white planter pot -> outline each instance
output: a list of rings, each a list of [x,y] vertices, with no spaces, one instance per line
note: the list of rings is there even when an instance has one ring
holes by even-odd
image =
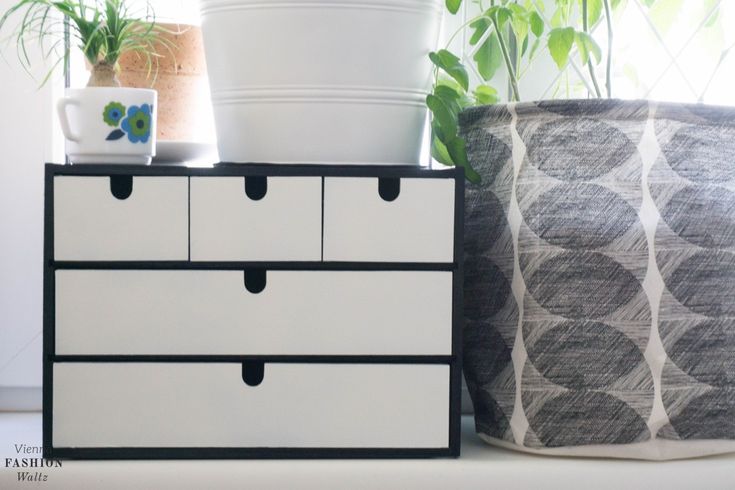
[[[66,142],[66,152],[71,163],[142,164],[149,164],[155,152],[157,95],[156,90],[132,88],[108,87],[93,87],[80,89],[67,89],[65,96],[59,99],[57,106],[59,118]]]
[[[437,43],[443,2],[436,0],[201,0],[203,35],[221,160],[229,162],[418,164],[426,114],[424,102],[431,80],[431,67],[427,56]]]

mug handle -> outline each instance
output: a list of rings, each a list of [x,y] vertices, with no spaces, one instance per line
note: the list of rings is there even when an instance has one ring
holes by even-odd
[[[61,97],[57,103],[57,111],[62,131],[66,139],[73,142],[80,142],[80,137],[72,132],[68,118],[67,107],[71,105],[76,106],[80,106],[80,100],[68,97]]]

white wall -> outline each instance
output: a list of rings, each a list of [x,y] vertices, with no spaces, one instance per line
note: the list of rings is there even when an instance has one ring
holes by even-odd
[[[63,75],[60,70],[46,86],[39,89],[37,81],[26,73],[17,59],[14,43],[5,42],[11,31],[3,30],[0,34],[0,165],[0,410],[23,408],[40,409],[40,390],[42,378],[42,322],[43,226],[44,162],[62,163],[64,158],[63,141],[54,111],[55,100],[63,94]],[[152,3],[161,20],[196,21],[198,11],[196,2],[180,0],[156,0]],[[34,61],[34,75],[39,81],[45,75],[46,69],[37,50],[31,49],[29,54]],[[72,86],[83,86],[88,76],[81,70],[77,70],[72,75]],[[17,0],[0,0],[0,15],[17,2]]]
[[[45,161],[61,161],[63,151],[54,135],[53,102],[64,81],[59,77],[42,89],[22,68],[17,60],[14,45],[3,43],[0,47],[3,56],[0,60],[0,106],[2,113],[0,120],[0,410],[9,404],[10,391],[5,388],[41,387],[43,222],[43,169]],[[0,0],[0,12],[4,12],[16,0]],[[8,33],[2,32],[0,39],[7,39]],[[44,73],[40,62],[37,74]]]

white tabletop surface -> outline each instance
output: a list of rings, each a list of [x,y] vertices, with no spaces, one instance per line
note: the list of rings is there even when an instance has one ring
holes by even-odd
[[[463,417],[462,456],[458,459],[400,460],[245,460],[149,461],[63,461],[61,467],[43,468],[6,468],[9,459],[39,457],[35,454],[18,454],[16,446],[22,444],[31,447],[41,446],[41,414],[32,413],[0,413],[0,489],[30,488],[53,489],[218,489],[332,489],[349,490],[372,489],[439,489],[443,490],[500,489],[581,489],[588,490],[621,489],[672,490],[676,489],[735,490],[735,455],[663,463],[655,462],[538,457],[490,447],[481,442],[474,433],[471,417]],[[18,482],[18,471],[47,479],[39,482]]]

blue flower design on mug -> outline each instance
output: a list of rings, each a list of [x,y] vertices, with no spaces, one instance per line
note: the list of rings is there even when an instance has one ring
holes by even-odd
[[[120,121],[125,114],[126,109],[124,105],[118,102],[112,101],[106,105],[103,111],[103,119],[108,126],[117,127]]]
[[[143,104],[140,106],[130,106],[127,111],[127,117],[122,121],[121,128],[127,135],[130,142],[134,143],[141,142],[146,144],[151,134],[152,116],[151,118],[152,109],[149,104]]]

